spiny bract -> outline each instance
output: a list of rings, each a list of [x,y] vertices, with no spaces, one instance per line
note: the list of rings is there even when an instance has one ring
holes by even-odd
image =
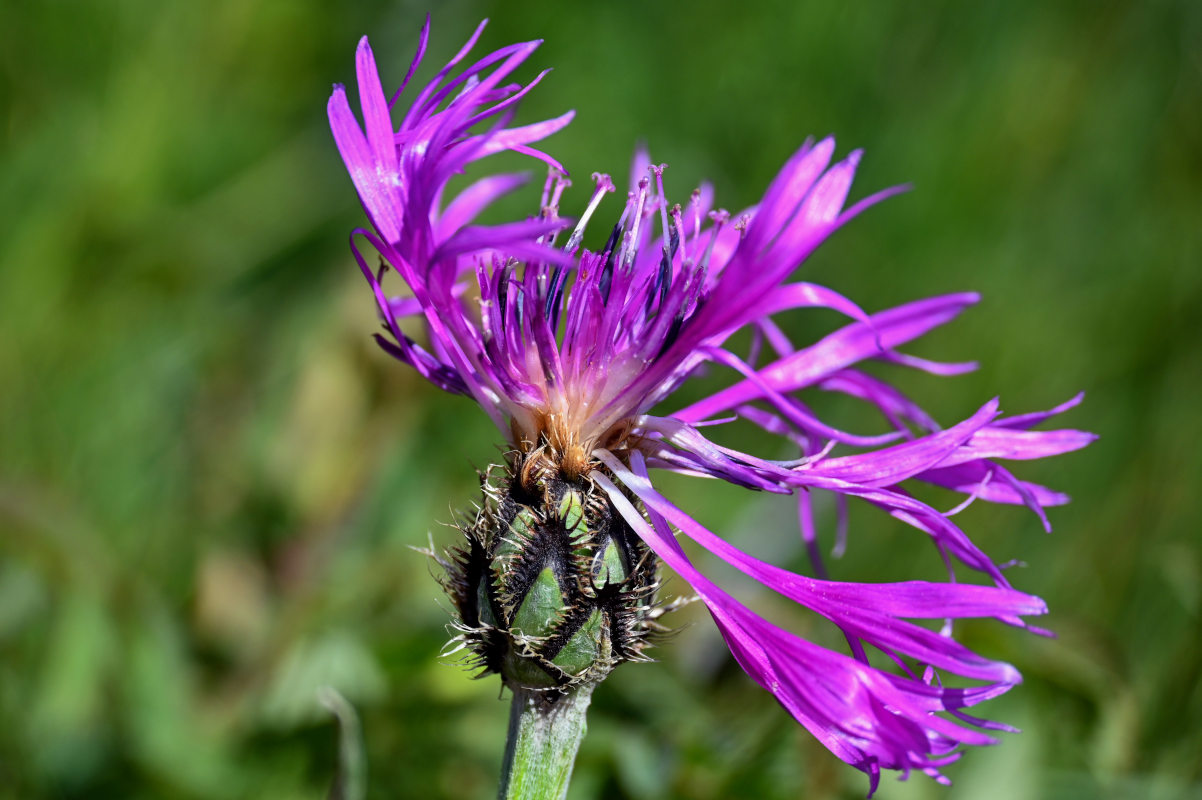
[[[484,500],[474,520],[463,529],[467,543],[448,554],[446,586],[458,613],[456,640],[471,648],[471,663],[487,673],[501,673],[506,683],[516,688],[554,690],[580,682],[599,680],[622,661],[640,660],[661,609],[653,604],[657,583],[655,557],[616,512],[607,495],[586,475],[571,479],[544,462],[536,469],[493,467],[482,477]]]

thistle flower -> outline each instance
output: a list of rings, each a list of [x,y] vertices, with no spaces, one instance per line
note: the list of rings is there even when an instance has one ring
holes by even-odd
[[[568,170],[533,144],[567,126],[573,115],[511,127],[518,103],[547,73],[523,85],[504,82],[538,45],[537,41],[503,47],[457,72],[484,26],[407,106],[398,102],[427,48],[428,19],[414,61],[396,93],[386,97],[366,36],[356,53],[362,127],[338,85],[327,106],[333,134],[373,228],[354,231],[350,247],[380,307],[382,349],[446,392],[470,396],[508,440],[508,462],[489,472],[480,513],[467,527],[468,543],[454,556],[448,583],[460,617],[456,624],[479,664],[514,688],[558,692],[597,680],[623,660],[638,658],[656,621],[654,555],[688,582],[707,607],[739,665],[835,755],[868,774],[874,792],[882,769],[919,770],[945,783],[941,770],[968,746],[994,743],[989,731],[1010,729],[965,711],[1021,682],[1015,667],[974,653],[953,638],[952,621],[973,616],[1029,628],[1023,618],[1047,611],[1041,599],[1013,589],[998,565],[943,512],[917,499],[904,487],[914,481],[946,487],[972,500],[1026,505],[1048,526],[1044,508],[1067,502],[1067,496],[1016,477],[999,461],[1036,459],[1082,448],[1095,437],[1076,430],[1033,431],[1033,427],[1079,403],[1080,395],[1047,412],[1004,417],[993,399],[960,423],[943,429],[899,390],[859,368],[864,361],[884,361],[938,375],[959,374],[974,365],[935,363],[897,349],[952,319],[979,299],[969,292],[924,299],[871,314],[829,288],[789,278],[829,235],[898,188],[846,204],[860,151],[832,164],[834,140],[807,141],[785,164],[756,206],[735,217],[715,207],[708,184],[677,205],[664,194],[664,168],[637,154],[624,204],[606,213],[618,220],[597,252],[582,247],[585,231],[615,187],[608,175],[594,174],[592,197],[576,222],[558,214]],[[820,491],[868,502],[922,534],[947,564],[949,581],[860,584],[829,580],[816,544],[811,497]],[[663,470],[796,497],[800,528],[816,577],[807,577],[758,560],[704,527],[656,489],[652,476]],[[678,532],[776,592],[835,624],[847,637],[848,653],[831,652],[763,619],[695,567],[674,536]],[[488,174],[447,201],[446,183],[470,164],[505,150],[524,154],[550,166],[537,215],[495,227],[474,224],[483,208],[528,182],[525,174]],[[883,436],[851,433],[822,422],[797,395],[806,388],[842,393],[872,406],[890,426]],[[704,431],[737,419],[747,420],[796,447],[797,459],[777,461],[716,444]],[[776,316],[818,306],[846,315],[848,323],[816,343],[798,347],[773,320]],[[725,389],[683,408],[672,406],[673,393],[707,363],[732,379]],[[730,337],[746,328],[775,353],[765,363],[727,347]],[[982,575],[988,585],[955,582],[955,562]],[[897,663],[894,672],[869,663],[873,649]],[[389,271],[396,272],[409,294],[384,287]],[[379,269],[372,267],[359,242],[379,252]],[[942,620],[936,632],[913,620]]]

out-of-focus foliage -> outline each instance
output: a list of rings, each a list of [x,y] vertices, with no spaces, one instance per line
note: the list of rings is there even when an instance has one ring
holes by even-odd
[[[498,437],[469,402],[440,394],[373,348],[374,310],[344,243],[362,216],[324,124],[330,83],[352,80],[355,40],[369,32],[388,84],[403,76],[425,9],[407,1],[346,6],[309,2],[5,2],[0,30],[0,798],[316,798],[336,775],[338,730],[317,689],[334,686],[361,714],[373,797],[491,797],[508,713],[495,681],[476,681],[438,659],[447,614],[428,561],[411,548],[455,539],[444,523],[476,496],[474,469],[495,457]],[[1026,560],[1014,583],[1049,600],[1056,641],[990,625],[967,628],[969,643],[1020,665],[1028,681],[991,711],[1026,730],[951,767],[954,788],[885,779],[882,798],[1198,797],[1202,771],[1202,512],[1202,341],[1202,7],[1197,3],[690,3],[686,4],[445,3],[435,7],[431,65],[450,55],[482,15],[495,16],[484,46],[545,37],[529,69],[556,67],[522,111],[528,121],[575,106],[579,118],[548,147],[581,176],[599,168],[622,175],[636,139],[647,140],[679,197],[708,175],[730,209],[749,203],[806,134],[837,133],[841,149],[866,148],[857,194],[909,180],[915,191],[873,210],[834,238],[806,270],[873,310],[933,293],[977,288],[986,301],[920,348],[922,354],[980,359],[981,371],[955,380],[905,375],[905,387],[949,423],[997,392],[1012,413],[1048,407],[1085,388],[1089,397],[1067,422],[1103,434],[1091,449],[1023,472],[1074,494],[1047,537],[1026,511],[974,505],[960,519],[993,556]],[[814,798],[863,796],[864,779],[826,753],[731,663],[705,615],[689,608],[657,664],[625,666],[597,692],[572,798]],[[731,539],[792,568],[804,569],[788,502],[680,483],[672,489]],[[938,557],[918,535],[869,509],[852,507],[850,547],[835,576],[869,581],[938,573]],[[766,594],[751,601],[803,632],[817,624]],[[799,338],[822,334],[835,320],[799,314],[788,322]],[[587,196],[579,184],[564,201],[570,214]]]

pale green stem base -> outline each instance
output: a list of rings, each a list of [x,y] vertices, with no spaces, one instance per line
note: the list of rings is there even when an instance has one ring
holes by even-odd
[[[586,714],[594,686],[585,684],[548,705],[545,701],[546,693],[516,690],[513,697],[505,757],[497,800],[563,800],[566,796],[576,754],[586,731]]]

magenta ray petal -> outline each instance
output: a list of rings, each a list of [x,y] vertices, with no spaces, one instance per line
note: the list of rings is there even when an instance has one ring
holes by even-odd
[[[1062,454],[1083,448],[1098,438],[1095,434],[1076,430],[1030,431],[1001,427],[988,427],[978,431],[941,466],[952,466],[974,460],[995,458],[1015,460],[1031,460]]]
[[[949,363],[936,361],[894,351],[879,354],[880,359],[921,371],[934,375],[945,376],[953,376],[973,372],[979,367],[975,361]]]
[[[758,373],[731,353],[720,348],[708,347],[701,350],[716,361],[732,368],[746,376],[747,380],[752,382],[766,400],[788,421],[807,433],[839,441],[862,446],[874,446],[884,444],[899,438],[900,433],[895,432],[874,436],[867,436],[848,433],[829,426],[804,410],[798,402],[786,397],[769,383]]]
[[[840,294],[826,287],[806,282],[797,282],[782,286],[768,293],[761,303],[761,311],[765,316],[789,309],[808,307],[823,307],[835,310],[871,327],[873,323],[870,316],[853,302]]]
[[[924,471],[917,476],[920,480],[969,494],[984,482],[987,475],[997,472],[997,466],[983,460],[967,462],[953,467],[940,467]],[[1025,495],[1032,496],[1041,507],[1063,505],[1070,501],[1068,496],[1040,485],[1024,481],[1019,482],[1025,491],[1021,494],[1018,489],[1003,481],[994,480],[979,491],[978,496],[990,502],[1010,504],[1023,504],[1027,502]]]
[[[518,189],[529,182],[531,176],[527,173],[513,173],[486,177],[477,181],[458,194],[455,198],[437,218],[436,236],[443,241],[464,226],[470,223],[495,200]]]
[[[351,111],[342,86],[336,86],[328,106],[329,120],[336,144],[349,172],[366,212],[383,237],[389,241],[397,241],[400,237],[400,223],[403,218],[403,212],[395,192],[394,183],[398,178],[382,173],[367,139]]]
[[[356,57],[356,67],[360,98],[368,143],[371,149],[374,161],[381,178],[386,181],[397,179],[398,167],[397,153],[392,140],[393,129],[390,114],[368,39],[365,35],[360,41]]]
[[[965,443],[977,435],[986,424],[997,416],[998,401],[994,398],[970,418],[951,428],[905,443],[863,454],[823,460],[809,468],[815,474],[868,486],[890,486],[943,463]]]
[[[827,137],[816,145],[807,141],[784,166],[770,185],[748,230],[745,245],[754,252],[768,245],[777,236],[788,221],[795,213],[815,182],[829,164],[835,149],[834,137]]]
[[[881,348],[893,348],[912,340],[951,320],[965,308],[979,301],[979,296],[971,292],[922,300],[872,315],[872,324],[855,323],[838,330],[817,343],[758,370],[761,381],[779,392],[791,392],[812,385],[835,372],[865,359],[881,355]],[[692,421],[704,419],[763,396],[755,381],[743,380],[705,400],[676,413],[679,418]]]
[[[919,406],[894,387],[883,381],[853,368],[845,368],[820,381],[816,386],[826,391],[841,392],[864,400],[876,406],[889,422],[899,429],[905,427],[901,421],[905,420],[928,432],[937,432],[940,426]],[[1001,424],[999,419],[993,424]]]
[[[493,226],[470,226],[460,230],[442,244],[433,254],[432,260],[438,262],[453,258],[458,255],[488,248],[502,250],[524,245],[528,247],[537,243],[533,241],[548,233],[561,230],[571,225],[571,219],[552,220],[511,223]],[[540,246],[529,251],[550,260],[571,263],[570,255]]]
[[[995,422],[995,426],[1019,429],[1026,429],[1030,428],[1079,405],[1084,400],[1084,392],[1080,392],[1069,400],[1049,410],[1001,418]]]
[[[388,106],[391,108],[403,94],[424,56],[428,45],[431,18],[428,12],[421,30],[417,49],[404,78],[400,85],[389,100]],[[480,24],[478,31],[483,27],[484,23]]]

